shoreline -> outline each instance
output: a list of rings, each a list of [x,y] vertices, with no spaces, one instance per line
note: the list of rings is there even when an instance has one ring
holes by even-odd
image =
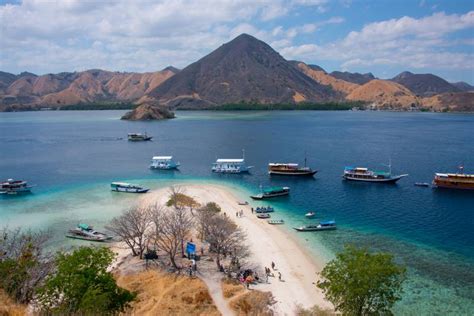
[[[251,205],[238,205],[239,195],[232,192],[232,188],[224,185],[216,184],[189,183],[173,184],[184,190],[186,194],[192,197],[202,204],[213,201],[220,205],[222,209],[247,235],[246,242],[250,248],[251,254],[248,261],[252,265],[257,266],[259,270],[263,271],[265,267],[270,267],[273,261],[276,265],[274,272],[275,277],[269,277],[269,283],[260,283],[252,287],[253,289],[272,292],[276,302],[272,307],[277,315],[292,315],[298,306],[309,308],[315,305],[323,309],[333,309],[332,305],[325,299],[323,294],[315,285],[319,278],[317,273],[321,271],[325,263],[314,256],[290,234],[282,228],[268,224],[265,220],[261,220],[251,213]],[[138,199],[137,204],[144,205],[155,203],[165,204],[168,197],[169,186],[151,191]],[[124,251],[120,251],[117,265],[122,266],[129,256],[124,256]],[[235,213],[241,210],[243,211],[243,217],[236,217]],[[119,244],[112,244],[112,249],[117,252]],[[277,280],[279,271],[282,276],[282,281]]]

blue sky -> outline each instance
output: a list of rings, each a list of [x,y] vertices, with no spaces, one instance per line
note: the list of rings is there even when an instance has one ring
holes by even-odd
[[[145,0],[127,1],[123,0],[109,1],[74,0],[52,1],[33,0],[13,1],[0,0],[0,70],[16,73],[28,71],[40,74],[65,71],[78,71],[93,68],[121,71],[155,71],[170,65],[183,68],[244,31],[268,43],[284,57],[322,66],[328,71],[339,70],[355,72],[371,72],[379,78],[391,78],[405,69],[416,73],[434,73],[450,81],[465,81],[474,85],[474,1],[460,0],[443,1],[437,0],[366,1],[358,0],[264,0],[218,1],[204,0],[196,1],[172,0],[156,1]]]

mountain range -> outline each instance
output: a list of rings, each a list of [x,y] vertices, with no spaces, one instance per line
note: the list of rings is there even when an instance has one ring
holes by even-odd
[[[117,72],[95,69],[79,72],[66,72],[39,76],[26,72],[16,75],[0,71],[0,111],[27,110],[46,108],[62,108],[70,106],[89,104],[93,106],[103,104],[154,104],[164,105],[170,108],[209,108],[231,103],[293,104],[296,110],[300,103],[316,103],[362,101],[372,109],[452,111],[474,111],[474,88],[465,82],[451,83],[433,74],[416,74],[406,71],[388,80],[377,79],[370,73],[365,74],[335,71],[329,73],[319,66],[298,61],[288,61],[266,43],[246,34],[242,34],[229,42],[224,44],[209,54],[181,70],[171,66],[159,71],[143,73],[125,72]]]

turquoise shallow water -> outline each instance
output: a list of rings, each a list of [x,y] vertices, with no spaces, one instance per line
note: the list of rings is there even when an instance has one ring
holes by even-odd
[[[393,252],[398,261],[408,266],[409,272],[404,298],[395,308],[396,314],[470,315],[474,309],[474,215],[474,197],[472,192],[454,192],[414,187],[413,182],[430,182],[434,172],[454,171],[458,164],[464,163],[467,171],[474,170],[474,116],[424,113],[276,112],[201,113],[197,112],[178,113],[178,119],[164,122],[125,122],[118,120],[121,111],[84,112],[0,113],[0,178],[24,178],[37,185],[32,195],[16,198],[0,198],[0,225],[50,229],[54,235],[52,247],[68,247],[82,242],[63,239],[65,230],[79,221],[90,222],[101,228],[113,217],[134,203],[136,196],[109,192],[109,182],[116,180],[128,180],[156,188],[184,181],[222,183],[228,185],[242,197],[258,190],[259,185],[289,185],[292,190],[290,197],[272,201],[279,215],[287,221],[286,228],[315,254],[328,261],[347,242]],[[391,158],[396,172],[411,174],[394,187],[341,182],[340,175],[345,165],[361,164],[378,169]],[[321,171],[314,180],[270,179],[266,173],[266,164],[271,161],[289,161],[302,162],[304,151],[308,151],[308,163]],[[238,157],[242,148],[246,149],[247,161],[255,167],[250,175],[219,176],[210,174],[210,166],[215,157],[228,158]],[[337,219],[340,230],[321,234],[296,234],[290,227],[305,223],[304,213],[310,209],[316,210],[319,217]],[[150,158],[157,154],[173,154],[182,164],[180,171],[171,173],[153,172],[147,168]],[[126,132],[146,131],[155,137],[153,142],[132,144],[125,141]]]

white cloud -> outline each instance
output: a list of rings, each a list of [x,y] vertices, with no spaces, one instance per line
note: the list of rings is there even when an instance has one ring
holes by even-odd
[[[448,39],[447,35],[457,31],[470,29],[474,28],[474,11],[461,15],[456,14],[448,15],[442,12],[418,19],[407,17],[372,23],[365,26],[359,31],[352,31],[342,40],[320,46],[311,44],[285,47],[281,52],[284,57],[293,59],[314,60],[331,60],[341,62],[341,66],[345,69],[358,66],[387,65],[396,65],[408,68],[417,68],[474,69],[474,53],[450,51],[446,49],[460,44],[468,45],[473,41],[467,40]]]

